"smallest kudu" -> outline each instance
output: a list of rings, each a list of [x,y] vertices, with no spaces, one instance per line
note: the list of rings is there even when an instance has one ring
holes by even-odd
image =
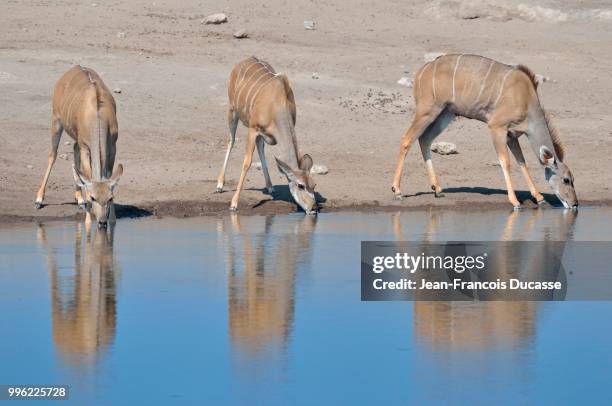
[[[75,197],[79,206],[87,210],[87,220],[92,213],[99,227],[106,227],[108,222],[115,223],[113,193],[124,168],[120,163],[113,173],[118,133],[115,100],[97,73],[92,69],[80,66],[75,66],[62,75],[56,84],[53,97],[51,128],[51,146],[48,159],[48,165],[36,198],[36,209],[42,208],[47,181],[56,158],[61,135],[64,130],[75,141],[73,146],[74,156],[73,174],[76,185]]]
[[[234,144],[239,119],[248,128],[247,145],[240,178],[230,206],[231,211],[237,210],[239,197],[247,172],[250,168],[255,146],[257,146],[268,193],[272,195],[273,189],[264,152],[265,144],[276,145],[280,157],[275,157],[279,171],[287,177],[290,192],[296,203],[308,214],[316,213],[317,205],[314,193],[315,184],[309,173],[313,163],[309,154],[299,155],[295,131],[296,107],[293,93],[286,75],[277,72],[267,63],[255,57],[250,57],[238,63],[231,72],[228,92],[229,102],[228,120],[230,135],[225,157],[218,179],[217,192],[223,192],[225,173],[230,154]]]

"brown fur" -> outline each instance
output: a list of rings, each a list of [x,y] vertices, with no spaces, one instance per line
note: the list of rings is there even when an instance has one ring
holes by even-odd
[[[431,186],[436,196],[440,196],[442,189],[435,174],[429,149],[432,142],[457,115],[482,121],[489,126],[507,186],[509,200],[516,207],[521,206],[514,193],[509,171],[510,160],[508,150],[512,152],[520,167],[532,194],[537,201],[544,199],[537,190],[528,172],[517,136],[527,133],[531,142],[542,144],[532,147],[538,152],[543,145],[553,146],[560,163],[564,157],[564,149],[558,132],[540,105],[537,90],[537,82],[534,74],[526,65],[510,66],[481,56],[468,54],[449,54],[441,56],[425,65],[417,72],[413,89],[416,103],[415,119],[402,138],[392,189],[396,196],[401,197],[400,183],[405,157],[412,142],[418,139],[427,169]]]
[[[224,162],[219,175],[217,185],[217,192],[222,192],[224,183],[226,167],[234,142],[238,119],[248,129],[247,148],[238,185],[230,206],[231,211],[237,209],[240,192],[251,163],[254,150],[257,145],[268,192],[272,193],[273,188],[269,175],[264,150],[264,142],[269,145],[276,145],[275,152],[279,169],[286,175],[291,185],[298,188],[292,194],[297,203],[308,211],[317,204],[314,200],[314,183],[308,174],[313,161],[306,155],[300,157],[295,132],[296,110],[294,95],[286,75],[276,73],[270,64],[255,57],[250,57],[238,63],[231,72],[228,90],[229,103],[228,122],[230,129],[230,137]],[[307,161],[308,165],[300,164]]]
[[[97,202],[94,206],[102,206],[101,210],[106,210],[108,202],[112,200],[112,188],[123,170],[120,164],[116,174],[113,174],[118,129],[115,100],[98,74],[90,68],[75,66],[62,75],[56,84],[53,96],[51,132],[51,146],[47,168],[36,199],[36,207],[42,207],[46,185],[53,165],[57,156],[57,150],[62,132],[65,131],[74,141],[74,160],[75,176],[83,178],[79,180],[75,178],[77,184],[91,183],[91,187],[78,186],[75,195],[78,205],[85,205],[82,190],[89,196],[94,195]],[[99,221],[105,217],[96,215]]]
[[[539,83],[537,82],[536,77],[532,70],[528,67],[526,65],[520,64],[516,66],[516,70],[517,69],[521,71],[527,75],[531,81],[535,89],[536,88],[537,89]]]

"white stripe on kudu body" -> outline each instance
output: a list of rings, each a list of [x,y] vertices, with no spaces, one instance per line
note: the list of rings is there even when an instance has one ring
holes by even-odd
[[[515,195],[509,171],[509,148],[520,166],[532,196],[539,202],[543,202],[543,197],[537,190],[528,172],[518,139],[524,133],[540,162],[546,169],[546,178],[555,193],[566,207],[576,207],[577,201],[573,185],[573,176],[563,161],[564,153],[560,138],[539,102],[534,74],[523,65],[509,66],[481,56],[466,54],[451,54],[441,56],[423,66],[417,73],[417,85],[413,90],[416,103],[416,114],[413,122],[402,138],[392,188],[397,198],[401,198],[400,184],[405,157],[413,141],[418,139],[432,188],[436,196],[441,196],[442,189],[433,168],[429,148],[433,141],[457,115],[485,122],[489,127],[502,169],[507,188],[509,201],[517,208],[521,206]],[[421,83],[428,84],[431,79],[431,89]]]
[[[455,99],[455,95],[456,89],[455,91],[456,86],[455,85],[455,81],[457,70],[458,66],[459,68],[459,63],[463,54],[462,54],[457,57],[457,58],[453,72],[452,87],[452,100],[454,103]]]
[[[309,214],[316,211],[316,202],[314,194],[314,183],[309,175],[313,160],[307,155],[299,156],[295,131],[296,110],[293,92],[285,75],[276,73],[269,64],[254,57],[250,57],[237,64],[232,71],[228,88],[229,103],[228,122],[230,129],[230,136],[223,164],[217,181],[217,191],[222,193],[228,160],[234,144],[238,121],[248,128],[247,147],[240,178],[230,206],[231,211],[237,209],[239,197],[247,172],[250,167],[255,146],[257,146],[268,193],[272,194],[273,190],[264,151],[265,143],[275,145],[276,159],[279,169],[288,179],[290,191],[295,201]]]

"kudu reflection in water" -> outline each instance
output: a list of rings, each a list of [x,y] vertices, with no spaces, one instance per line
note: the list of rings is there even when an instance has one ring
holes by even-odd
[[[237,355],[246,359],[255,357],[259,355],[282,352],[286,348],[292,327],[294,314],[294,282],[300,268],[308,268],[311,260],[311,239],[317,220],[315,216],[307,216],[295,222],[269,216],[263,217],[241,217],[237,215],[232,215],[221,220],[220,230],[226,241],[228,292],[229,335]],[[257,227],[250,224],[243,230],[240,223],[264,222]],[[248,229],[258,229],[264,231],[259,233],[249,233]]]
[[[53,338],[57,354],[64,364],[86,370],[87,365],[94,367],[114,341],[116,326],[116,287],[118,272],[113,253],[113,230],[91,228],[78,221],[75,225],[74,250],[74,267],[67,267],[57,265],[53,240],[49,241],[46,225],[40,224],[38,231],[38,242],[46,248],[51,290],[51,309]]]
[[[418,340],[431,346],[436,349],[478,351],[502,345],[523,345],[533,337],[536,331],[536,323],[539,304],[533,301],[497,301],[481,302],[459,301],[415,301],[413,308],[413,330]],[[533,244],[526,251],[524,246],[503,245],[501,249],[506,250],[500,255],[494,256],[500,261],[489,265],[488,269],[497,269],[501,275],[510,276],[511,270],[521,269],[527,271],[529,275],[520,275],[528,280],[538,280],[546,265],[546,261],[550,261],[551,250],[559,247],[559,242],[571,238],[577,211],[552,211],[533,210],[525,213],[513,212],[509,214],[500,233],[499,241],[541,241],[541,243]],[[434,241],[438,225],[444,221],[444,212],[432,210],[423,240],[424,244]],[[392,226],[397,240],[403,240],[402,228],[400,214],[392,214]],[[521,263],[521,267],[510,267],[509,260]],[[439,300],[443,300],[445,293],[441,293]],[[545,219],[545,213],[550,214],[549,218]]]

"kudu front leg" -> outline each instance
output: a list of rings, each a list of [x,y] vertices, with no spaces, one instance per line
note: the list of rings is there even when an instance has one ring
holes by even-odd
[[[84,210],[87,208],[85,200],[83,196],[84,193],[79,185],[75,185],[75,198],[77,203],[80,208]],[[81,167],[80,152],[80,148],[77,141],[73,146],[73,156],[75,168],[80,169]]]
[[[503,173],[507,190],[508,198],[515,210],[522,209],[521,205],[516,196],[512,183],[510,172],[510,162],[507,145],[507,128],[492,127],[491,130],[493,141]]]
[[[539,206],[545,203],[544,197],[540,194],[535,185],[531,177],[527,167],[525,159],[520,146],[518,138],[510,136],[508,136],[507,140],[507,144],[510,150],[513,154],[527,183],[529,189],[532,196],[536,201]]]
[[[272,196],[274,190],[269,173],[268,168],[267,161],[265,155],[265,142],[263,136],[258,136],[256,139],[256,144],[261,165],[265,180],[267,193]]]
[[[238,204],[240,193],[248,171],[251,165],[253,155],[255,147],[255,140],[258,135],[256,129],[249,128],[247,139],[246,151],[242,167],[240,178],[235,192],[231,202],[230,209],[232,211],[236,211],[238,208]]]
[[[402,194],[400,190],[400,184],[405,158],[414,140],[420,137],[427,128],[437,117],[440,112],[439,110],[434,112],[430,112],[426,114],[419,115],[418,113],[409,129],[404,134],[400,143],[400,149],[391,191],[395,194],[395,199],[402,200]]]
[[[41,209],[43,204],[44,197],[47,183],[50,175],[51,170],[57,157],[57,152],[63,128],[62,124],[58,118],[52,116],[51,129],[51,146],[48,157],[48,165],[43,178],[41,185],[39,189],[36,197],[35,204],[36,209]]]
[[[226,152],[223,164],[219,174],[216,189],[216,193],[221,193],[223,190],[225,174],[231,151],[235,143],[236,132],[239,119],[238,116],[232,108],[228,112],[228,124],[230,133],[230,137],[228,143]]]

